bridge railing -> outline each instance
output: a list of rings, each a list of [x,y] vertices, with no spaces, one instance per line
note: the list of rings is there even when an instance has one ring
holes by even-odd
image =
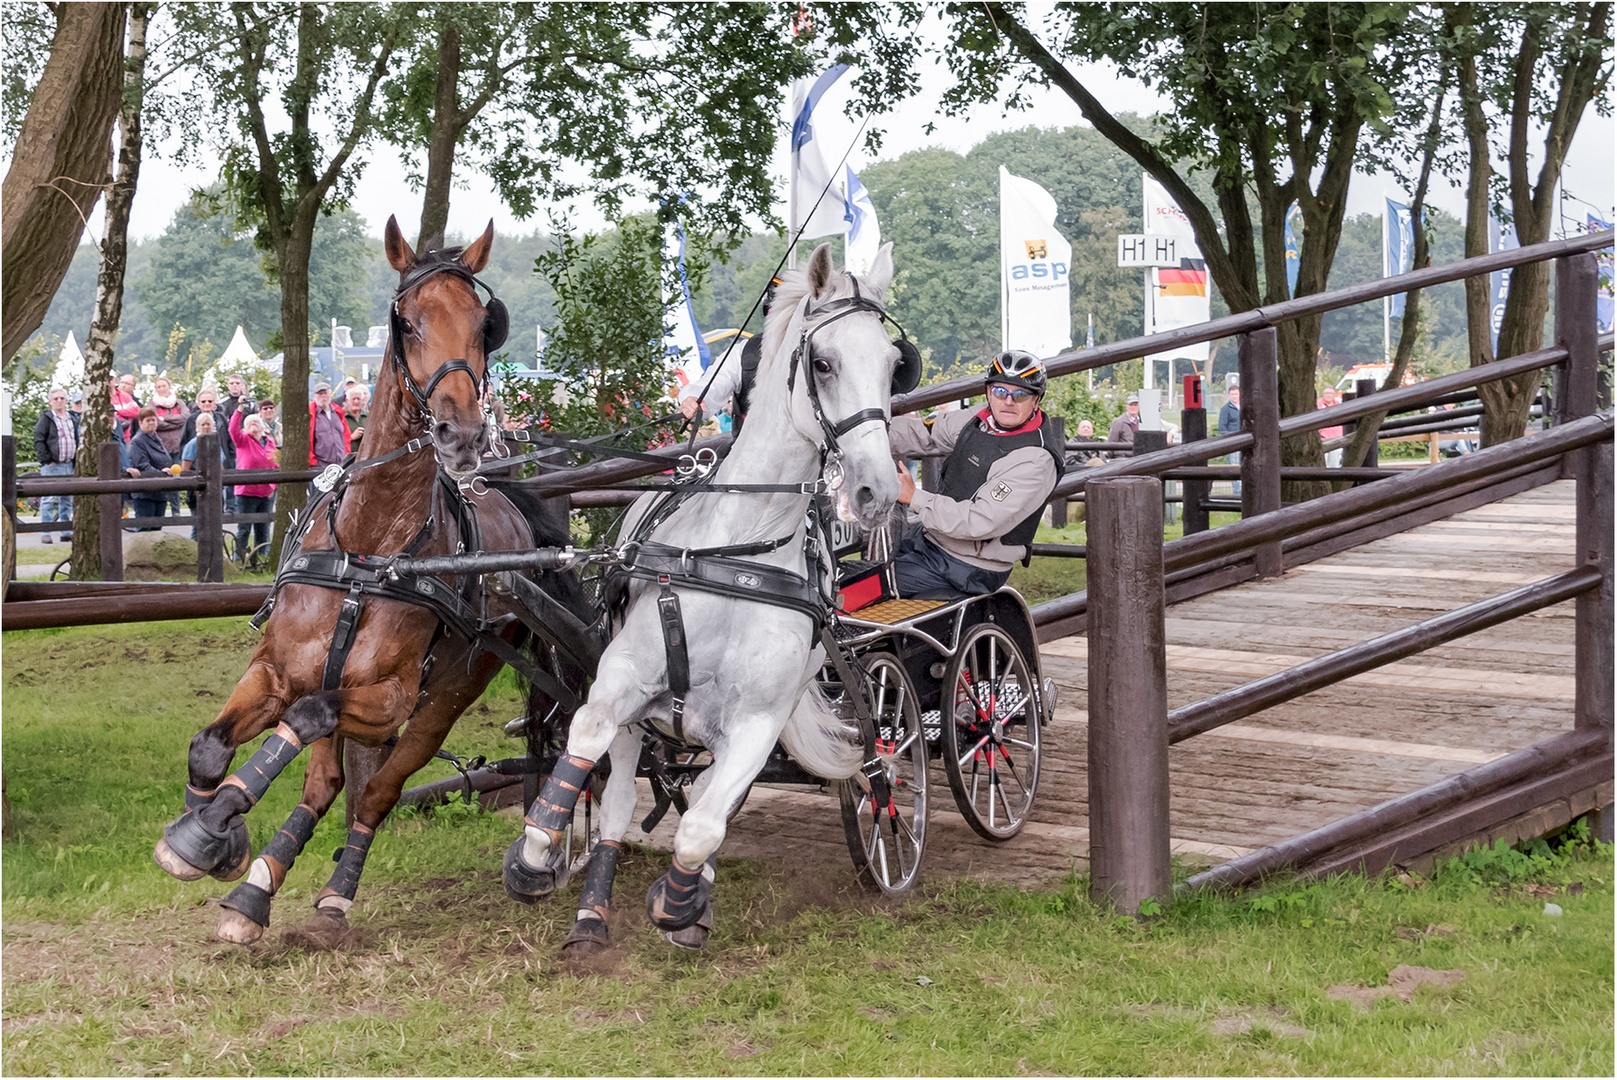
[[[1612,771],[1613,678],[1612,415],[1597,360],[1611,340],[1596,337],[1594,268],[1589,254],[1571,253],[1558,266],[1556,343],[1553,347],[1286,420],[1264,407],[1243,411],[1243,432],[1207,442],[1243,452],[1243,500],[1250,515],[1236,524],[1162,543],[1161,475],[1206,453],[1207,443],[1183,446],[1093,469],[1087,476],[1089,591],[1035,608],[1042,635],[1081,618],[1088,633],[1090,857],[1093,895],[1131,912],[1147,897],[1166,898],[1172,891],[1168,843],[1169,745],[1459,637],[1570,599],[1575,600],[1575,730],[1191,878],[1189,885],[1239,885],[1289,865],[1317,874],[1357,868],[1373,871],[1610,778]],[[1166,705],[1165,609],[1177,580],[1277,575],[1288,553],[1336,549],[1453,512],[1458,498],[1486,500],[1565,476],[1577,480],[1577,568],[1338,651],[1170,712]],[[1557,426],[1436,466],[1284,508],[1280,507],[1279,441],[1282,436],[1558,364]],[[1273,329],[1261,328],[1243,338],[1243,381],[1273,373]],[[1610,808],[1596,824],[1610,838]]]

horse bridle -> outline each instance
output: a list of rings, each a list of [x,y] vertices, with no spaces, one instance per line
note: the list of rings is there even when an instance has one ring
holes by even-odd
[[[458,262],[447,260],[422,262],[403,277],[390,303],[389,328],[393,344],[392,355],[393,363],[405,389],[424,416],[430,414],[429,399],[439,384],[452,373],[464,372],[472,379],[480,402],[487,388],[489,356],[506,341],[509,325],[508,311],[493,290]],[[411,375],[405,355],[403,319],[399,304],[406,295],[439,274],[449,274],[467,283],[475,292],[480,287],[488,293],[483,331],[484,371],[480,377],[464,357],[447,360],[435,370],[423,389]]]
[[[795,378],[800,364],[805,366],[805,385],[814,415],[825,436],[824,454],[835,455],[839,452],[839,437],[867,422],[879,421],[888,426],[890,420],[886,409],[878,407],[863,409],[833,423],[825,414],[812,367],[814,336],[827,327],[844,318],[863,312],[874,312],[883,323],[890,323],[899,329],[905,345],[909,345],[907,335],[881,304],[861,294],[858,279],[851,276],[855,295],[828,302],[817,309],[804,309],[804,324],[799,343],[792,355],[788,378],[788,391],[795,389]],[[808,319],[828,313],[829,317],[809,326]],[[901,348],[901,365],[909,358]]]

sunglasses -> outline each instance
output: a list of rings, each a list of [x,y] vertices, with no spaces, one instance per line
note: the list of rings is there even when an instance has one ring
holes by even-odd
[[[1013,388],[997,385],[989,386],[990,396],[1001,401],[1006,401],[1020,404],[1034,397],[1034,392],[1025,388]]]

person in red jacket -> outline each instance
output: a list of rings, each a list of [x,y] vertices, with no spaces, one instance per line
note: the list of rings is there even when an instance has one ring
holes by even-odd
[[[331,403],[331,388],[329,383],[321,382],[314,387],[314,399],[310,404],[310,467],[317,467],[341,463],[351,449],[351,439],[342,406]]]

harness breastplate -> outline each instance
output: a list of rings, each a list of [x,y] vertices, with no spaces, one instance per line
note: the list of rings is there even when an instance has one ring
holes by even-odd
[[[957,501],[970,502],[984,485],[993,464],[1008,454],[1023,447],[1040,446],[1052,455],[1058,482],[1065,470],[1063,449],[1056,437],[1053,420],[1046,414],[1038,427],[1007,434],[994,434],[985,427],[986,408],[962,430],[952,452],[941,469],[940,494]],[[1035,534],[1043,511],[1041,506],[998,539],[1005,546],[1028,547]]]

